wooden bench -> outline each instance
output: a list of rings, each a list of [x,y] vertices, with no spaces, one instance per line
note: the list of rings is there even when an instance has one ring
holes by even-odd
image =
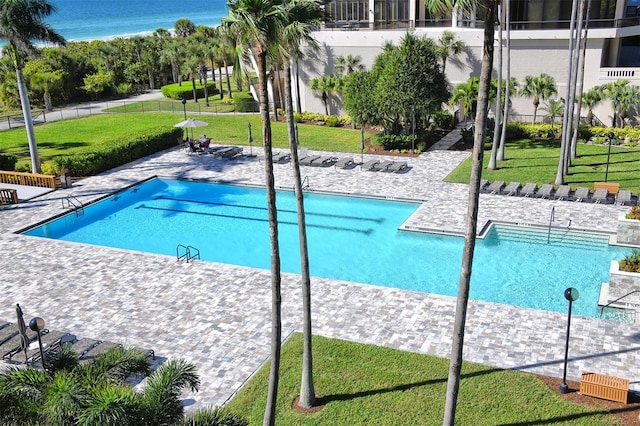
[[[14,189],[10,189],[0,188],[0,205],[17,204],[18,204],[18,200],[17,191]]]
[[[588,372],[582,372],[579,391],[583,395],[591,396],[612,401],[620,402],[626,404],[628,399],[629,384],[629,380],[610,376]]]
[[[57,187],[57,181],[56,176],[52,175],[36,174],[20,172],[0,171],[0,183],[4,183],[28,186],[42,187],[56,189]]]
[[[594,190],[601,189],[605,189],[611,194],[615,196],[619,191],[620,187],[620,183],[606,182],[594,182]]]

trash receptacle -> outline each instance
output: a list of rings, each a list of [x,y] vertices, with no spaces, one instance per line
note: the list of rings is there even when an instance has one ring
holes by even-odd
[[[72,185],[70,174],[67,172],[64,172],[60,174],[61,186],[63,188],[70,188]]]

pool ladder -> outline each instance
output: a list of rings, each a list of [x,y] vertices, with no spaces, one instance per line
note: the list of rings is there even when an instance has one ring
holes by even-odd
[[[64,198],[61,199],[62,204],[62,208],[69,208],[73,209],[76,215],[77,216],[84,215],[84,208],[81,202],[75,197],[71,195],[69,195]]]
[[[303,191],[306,189],[307,191],[310,187],[310,186],[309,175],[305,176],[302,182],[301,186]]]
[[[176,248],[176,254],[178,263],[179,262],[185,259],[188,264],[191,260],[200,259],[200,251],[196,248],[192,246],[188,245],[178,244]]]
[[[600,315],[601,319],[604,312],[604,309],[612,305],[629,296],[636,293],[640,293],[640,290],[634,290],[630,292],[622,296],[621,296],[616,299],[609,302],[605,305],[603,306],[599,306],[600,310]]]

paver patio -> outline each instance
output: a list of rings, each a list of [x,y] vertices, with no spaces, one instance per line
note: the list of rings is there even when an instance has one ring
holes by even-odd
[[[70,188],[49,193],[13,208],[0,211],[2,291],[0,295],[0,319],[13,322],[15,302],[22,305],[26,319],[42,315],[50,329],[66,331],[76,335],[154,349],[161,358],[183,358],[196,364],[202,380],[201,392],[188,396],[190,407],[223,404],[269,356],[271,291],[269,271],[210,262],[178,263],[171,257],[23,236],[14,232],[63,212],[60,200],[70,194],[85,203],[154,175],[263,185],[264,167],[259,149],[253,148],[258,157],[227,161],[204,155],[189,155],[178,149],[166,151],[103,174],[79,181]],[[326,336],[448,357],[456,298],[332,280],[313,278],[312,283],[314,333]],[[311,167],[302,168],[303,177],[308,176],[311,190],[423,200],[423,204],[404,225],[410,228],[463,234],[469,186],[442,182],[444,178],[468,153],[437,151],[408,159],[410,171],[398,174]],[[464,353],[467,360],[495,366],[557,376],[562,376],[566,314],[473,301],[469,305]],[[633,390],[640,390],[636,371],[640,361],[640,326],[582,317],[573,317],[568,379],[578,380],[582,369],[631,379]],[[572,228],[615,233],[617,216],[628,207],[480,194],[479,230],[489,220],[547,225],[552,206],[557,222],[572,220]],[[301,328],[301,298],[298,275],[283,273],[283,336]],[[293,188],[292,168],[286,164],[275,164],[276,186],[283,188]]]

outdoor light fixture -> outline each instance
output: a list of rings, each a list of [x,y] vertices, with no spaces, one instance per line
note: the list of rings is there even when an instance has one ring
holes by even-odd
[[[411,110],[412,112],[412,148],[411,153],[414,154],[415,154],[415,118],[416,108],[414,105]]]
[[[41,337],[41,332],[45,326],[45,322],[43,318],[39,317],[35,317],[30,320],[29,324],[29,328],[33,331],[37,332],[38,341],[41,361],[43,369],[45,368],[45,361],[42,342]]]
[[[187,119],[186,110],[186,106],[187,100],[183,98],[182,98],[181,102],[183,105],[184,117],[185,121]]]
[[[613,139],[615,135],[612,131],[608,133],[609,140],[608,151],[606,168],[604,181],[607,182],[608,176],[608,172],[610,159],[611,147],[613,143]]]
[[[562,382],[559,387],[559,392],[562,394],[566,394],[569,390],[566,381],[567,369],[568,355],[570,332],[570,327],[572,307],[572,303],[579,299],[579,293],[577,289],[571,287],[564,290],[564,295],[565,299],[569,301],[568,317],[567,326],[566,339],[564,361],[564,366],[563,377]]]

